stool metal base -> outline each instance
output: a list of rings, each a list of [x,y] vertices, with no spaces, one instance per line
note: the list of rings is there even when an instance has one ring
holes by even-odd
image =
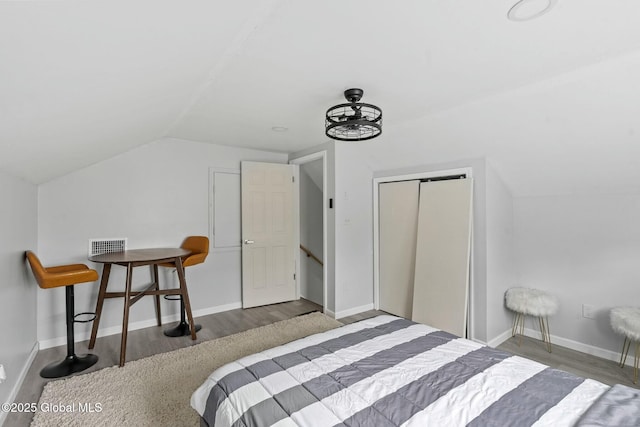
[[[189,325],[186,321],[184,300],[180,296],[180,308],[181,312],[180,321],[178,325],[174,328],[168,329],[163,332],[165,336],[172,337],[178,337],[190,335],[191,331]],[[195,323],[195,332],[201,330],[201,325]]]
[[[636,384],[638,379],[638,371],[640,359],[640,342],[635,342],[634,363],[634,372],[633,383]],[[625,336],[625,339],[623,343],[623,347],[620,361],[619,365],[622,369],[624,367],[628,355],[629,349],[633,341]]]
[[[525,315],[516,311],[512,328],[512,337],[516,337],[516,341],[519,347],[521,342],[521,338],[524,334],[524,323]],[[551,353],[552,351],[549,326],[548,323],[548,317],[538,316],[539,324],[542,337],[542,341],[546,346],[548,352]]]
[[[188,323],[180,321],[176,327],[163,331],[164,335],[170,337],[176,337],[187,336],[191,334],[191,331]],[[196,332],[201,330],[201,325],[196,323],[195,328]]]
[[[51,364],[47,366],[40,371],[40,376],[44,378],[61,378],[84,370],[92,366],[97,363],[98,359],[97,355],[90,354],[83,356],[78,356],[74,354],[66,357],[63,361]]]
[[[98,356],[92,354],[88,354],[84,356],[77,356],[74,349],[75,345],[74,340],[74,323],[76,322],[74,314],[74,286],[70,285],[65,288],[66,301],[65,302],[66,311],[67,341],[67,356],[63,361],[50,364],[40,371],[41,378],[61,378],[84,370],[94,365],[98,360]]]

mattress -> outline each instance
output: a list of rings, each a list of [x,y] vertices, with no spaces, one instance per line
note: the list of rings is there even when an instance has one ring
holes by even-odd
[[[192,395],[191,404],[201,417],[203,424],[211,427],[250,426],[465,426],[505,426],[509,425],[574,426],[586,411],[608,391],[609,386],[548,367],[537,362],[503,352],[422,324],[393,316],[379,316],[308,337],[243,358],[217,369]]]

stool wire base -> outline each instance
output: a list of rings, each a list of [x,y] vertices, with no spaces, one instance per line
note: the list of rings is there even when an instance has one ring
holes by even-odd
[[[638,379],[638,371],[640,359],[640,341],[635,343],[634,356],[634,372],[633,383],[636,384]],[[633,341],[626,336],[625,337],[623,344],[619,366],[622,368],[624,367],[628,354],[631,345]]]
[[[524,317],[525,316],[520,313],[516,312],[514,317],[514,321],[512,329],[512,337],[516,337],[516,341],[518,346],[520,346],[521,342],[521,336],[523,335],[524,321]],[[518,329],[520,329],[519,333]]]
[[[520,346],[521,344],[521,337],[524,336],[524,325],[525,315],[516,311],[512,328],[512,337],[516,338],[517,345]],[[548,322],[548,318],[545,316],[536,316],[538,317],[540,329],[542,337],[542,341],[545,345],[549,353],[553,352],[552,351],[550,333]]]
[[[540,326],[542,337],[543,342],[546,343],[547,349],[550,354],[552,352],[550,334],[548,323],[548,318],[546,317],[540,316],[539,319]]]
[[[180,321],[177,326],[163,331],[164,335],[170,337],[176,337],[187,336],[191,334],[191,331],[189,325],[186,321],[185,314],[185,307],[184,300],[180,296],[180,306],[181,316]],[[201,330],[201,325],[195,323],[195,328],[196,332]]]
[[[638,379],[638,372],[640,357],[640,342],[636,342],[635,352],[634,357],[634,378],[633,383],[636,384]]]
[[[638,379],[638,372],[640,356],[640,342],[636,342],[635,348],[634,361],[634,378],[633,383],[636,384]]]
[[[624,367],[627,357],[631,342],[625,335],[625,338],[623,344],[623,348],[621,354],[621,358],[619,364],[620,368]]]
[[[76,356],[74,348],[74,285],[66,286],[66,313],[67,335],[67,356],[63,361],[50,364],[40,371],[40,376],[44,378],[58,378],[67,376],[84,370],[95,364],[99,360],[96,355],[90,354],[83,356]]]

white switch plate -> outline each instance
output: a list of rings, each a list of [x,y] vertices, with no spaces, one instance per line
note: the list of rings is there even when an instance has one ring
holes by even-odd
[[[592,305],[587,304],[583,304],[582,307],[582,314],[584,318],[588,318],[591,319],[595,318],[595,307]]]

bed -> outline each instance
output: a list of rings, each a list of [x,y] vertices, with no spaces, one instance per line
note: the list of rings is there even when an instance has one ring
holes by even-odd
[[[201,425],[211,427],[252,426],[471,426],[507,426],[640,425],[640,391],[622,386],[613,388],[593,380],[581,378],[536,362],[500,351],[406,319],[385,315],[337,328],[239,359],[216,370],[192,395],[191,404],[201,417]]]

